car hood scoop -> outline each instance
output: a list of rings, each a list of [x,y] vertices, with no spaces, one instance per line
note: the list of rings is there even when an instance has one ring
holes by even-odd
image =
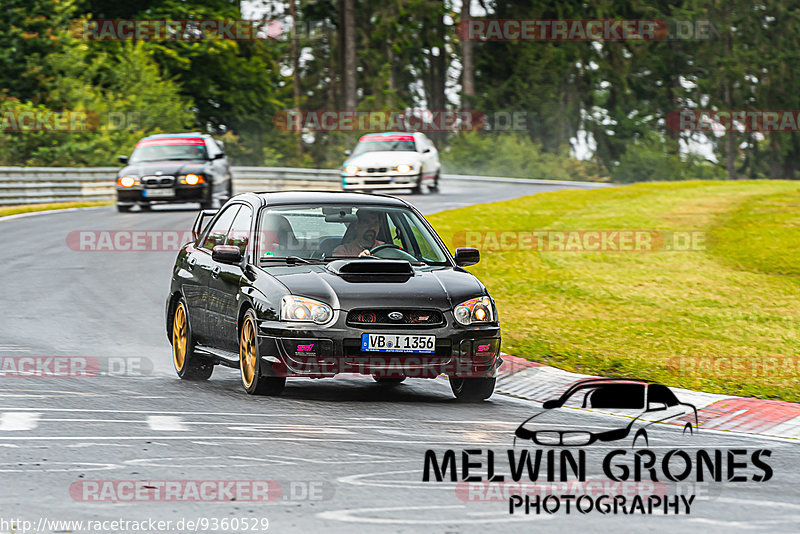
[[[405,282],[414,275],[414,271],[409,261],[372,259],[366,260],[347,260],[343,259],[329,262],[326,266],[327,270],[350,282],[373,282],[377,281],[396,282]]]

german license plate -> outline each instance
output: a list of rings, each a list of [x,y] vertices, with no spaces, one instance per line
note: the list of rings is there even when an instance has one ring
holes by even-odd
[[[143,197],[154,198],[173,197],[175,194],[175,190],[171,188],[167,188],[163,189],[147,189],[143,190]]]
[[[392,352],[415,353],[435,353],[436,338],[432,335],[414,335],[392,334],[371,334],[363,333],[361,347],[362,351],[375,352]]]

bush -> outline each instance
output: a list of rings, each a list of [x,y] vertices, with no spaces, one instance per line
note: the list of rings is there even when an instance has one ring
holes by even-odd
[[[444,173],[483,175],[538,179],[590,181],[608,181],[607,173],[602,166],[594,162],[577,160],[566,153],[556,154],[544,152],[541,146],[522,134],[492,134],[484,132],[467,132],[458,134],[451,139],[448,145],[440,154]]]
[[[630,144],[617,165],[613,166],[611,170],[612,181],[622,183],[650,181],[709,180],[726,179],[726,174],[724,169],[706,161],[700,156],[693,154],[671,154],[667,143],[657,135],[653,134],[637,142]]]

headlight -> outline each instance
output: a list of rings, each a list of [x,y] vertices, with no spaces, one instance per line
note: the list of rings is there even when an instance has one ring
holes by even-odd
[[[467,325],[479,323],[481,324],[494,322],[495,318],[494,304],[488,296],[484,296],[471,299],[460,304],[455,307],[454,312],[455,319],[462,325]]]
[[[117,185],[123,187],[131,187],[135,185],[139,185],[140,183],[139,178],[132,176],[124,176],[117,179]]]
[[[201,175],[193,174],[186,174],[188,175],[183,175],[179,177],[179,181],[181,184],[192,185],[196,185],[200,184],[205,183],[205,179]]]
[[[402,164],[395,167],[395,170],[399,172],[406,173],[407,173],[413,170],[413,166],[406,164]]]
[[[359,171],[360,170],[357,166],[353,165],[348,165],[344,167],[344,172],[349,175],[356,175]]]
[[[282,300],[280,317],[282,321],[307,322],[312,322],[318,324],[325,324],[332,318],[333,314],[332,308],[326,304],[309,298],[293,296],[285,296]]]

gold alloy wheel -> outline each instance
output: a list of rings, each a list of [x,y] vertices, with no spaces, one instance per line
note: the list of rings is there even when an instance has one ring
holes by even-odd
[[[182,301],[176,308],[173,322],[172,337],[173,357],[176,370],[180,372],[182,370],[185,363],[188,342],[187,335],[187,323],[185,310]]]
[[[240,338],[240,365],[242,380],[245,387],[250,388],[254,381],[256,370],[256,341],[255,330],[252,318],[247,316],[242,327]]]

